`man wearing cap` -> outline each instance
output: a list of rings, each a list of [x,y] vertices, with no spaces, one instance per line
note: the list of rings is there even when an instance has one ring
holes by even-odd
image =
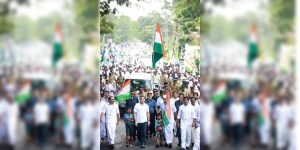
[[[152,92],[148,92],[147,95],[147,97],[145,103],[148,104],[149,108],[150,116],[150,124],[149,128],[150,134],[149,136],[152,137],[150,136],[154,136],[155,132],[155,112],[156,102],[151,98],[152,96]]]

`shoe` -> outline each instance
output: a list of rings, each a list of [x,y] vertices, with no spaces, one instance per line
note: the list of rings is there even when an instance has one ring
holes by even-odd
[[[130,144],[129,146],[132,147],[134,145]]]
[[[142,144],[141,148],[146,148],[145,145],[146,144]]]
[[[168,147],[171,148],[172,148],[172,144],[169,144]]]
[[[126,144],[126,147],[129,147],[129,144]]]
[[[160,146],[157,144],[156,147],[157,148]]]
[[[178,143],[178,147],[182,146],[180,145],[182,144]]]
[[[187,147],[186,146],[186,150],[189,150],[191,148]]]

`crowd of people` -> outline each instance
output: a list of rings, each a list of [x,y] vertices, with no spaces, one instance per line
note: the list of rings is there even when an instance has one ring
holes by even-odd
[[[201,93],[201,103],[200,107],[201,115],[201,150],[214,149],[227,145],[231,145],[238,148],[245,147],[245,145],[250,146],[253,148],[284,150],[282,149],[295,150],[295,145],[297,141],[295,130],[296,119],[295,96],[294,98],[295,87],[294,82],[295,77],[291,74],[281,72],[274,69],[274,66],[262,66],[254,70],[250,71],[247,78],[243,79],[218,79],[208,71],[202,76]],[[226,96],[220,101],[215,102],[211,100],[212,97],[219,87],[220,83],[226,83]],[[221,126],[221,138],[215,133],[215,129]],[[221,142],[216,141],[216,139],[220,140]]]
[[[96,74],[89,74],[83,71],[76,65],[66,66],[57,70],[34,67],[28,67],[19,65],[26,68],[16,67],[1,67],[0,84],[0,149],[20,149],[31,149],[35,147],[39,149],[50,147],[55,148],[76,149],[74,148],[100,150],[100,134],[95,134],[100,132],[100,122],[99,113],[100,115],[99,91],[98,80]],[[27,98],[22,101],[18,101],[18,95],[28,91]],[[41,76],[40,73],[47,74],[47,79],[45,75]],[[24,91],[25,84],[29,85]]]
[[[102,143],[107,142],[110,148],[114,148],[116,133],[116,125],[120,125],[121,118],[125,124],[123,128],[126,130],[126,137],[127,141],[123,141],[128,147],[133,146],[135,140],[142,149],[146,147],[147,140],[154,138],[156,142],[156,147],[165,146],[172,148],[175,136],[178,137],[178,145],[183,149],[189,149],[200,150],[200,76],[194,75],[190,73],[180,71],[178,66],[174,65],[169,65],[153,69],[149,67],[135,65],[131,65],[121,62],[117,65],[113,65],[109,66],[103,65],[100,71],[100,79],[101,111],[101,137]],[[123,102],[117,102],[114,97],[124,82],[129,79],[131,73],[146,73],[150,74],[155,88],[141,87],[137,89],[131,89],[131,98]],[[170,119],[166,120],[164,116],[167,109],[170,110]]]

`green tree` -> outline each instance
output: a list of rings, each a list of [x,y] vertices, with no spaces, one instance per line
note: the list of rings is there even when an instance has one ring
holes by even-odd
[[[19,4],[17,5],[22,5],[29,4],[28,1],[29,0],[5,0],[0,2],[0,35],[3,34],[9,33],[13,31],[14,26],[13,21],[11,17],[15,12],[16,11],[15,9],[11,7],[12,3]]]

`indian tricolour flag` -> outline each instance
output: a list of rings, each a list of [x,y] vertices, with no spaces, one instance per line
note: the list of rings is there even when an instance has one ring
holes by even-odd
[[[127,100],[131,98],[130,88],[130,84],[131,80],[127,80],[121,87],[118,94],[115,96],[116,101],[120,102],[119,103],[123,101]]]
[[[262,126],[266,121],[267,119],[268,121],[269,112],[267,104],[267,99],[265,94],[261,94],[259,98],[260,98],[261,106],[261,108],[259,112],[258,111],[257,121],[259,126]]]
[[[54,68],[56,67],[58,62],[63,56],[63,47],[62,45],[63,41],[63,37],[61,29],[61,27],[58,23],[56,26],[54,37],[54,43],[53,48],[52,63],[54,64],[52,64]]]
[[[152,63],[152,67],[154,68],[156,67],[156,63],[163,57],[165,58],[166,56],[166,54],[163,48],[163,44],[162,35],[160,30],[160,26],[158,22],[156,26],[155,38],[153,46]]]
[[[162,113],[162,117],[164,125],[166,125],[166,126],[170,124],[171,116],[171,110],[170,99],[171,99],[170,95],[170,91],[168,90],[166,90],[166,98],[167,104],[166,108]]]
[[[19,103],[23,103],[30,99],[31,97],[31,82],[29,81],[25,81],[21,86],[21,87],[16,97],[16,101]]]
[[[251,68],[252,66],[252,64],[256,59],[259,55],[258,37],[256,27],[255,23],[254,25],[253,23],[252,28],[250,34],[249,40],[249,44],[248,59],[248,67]]]
[[[217,86],[215,91],[211,98],[211,100],[215,103],[219,103],[223,101],[224,99],[225,101],[226,95],[226,81],[221,81],[223,82],[220,82]]]

